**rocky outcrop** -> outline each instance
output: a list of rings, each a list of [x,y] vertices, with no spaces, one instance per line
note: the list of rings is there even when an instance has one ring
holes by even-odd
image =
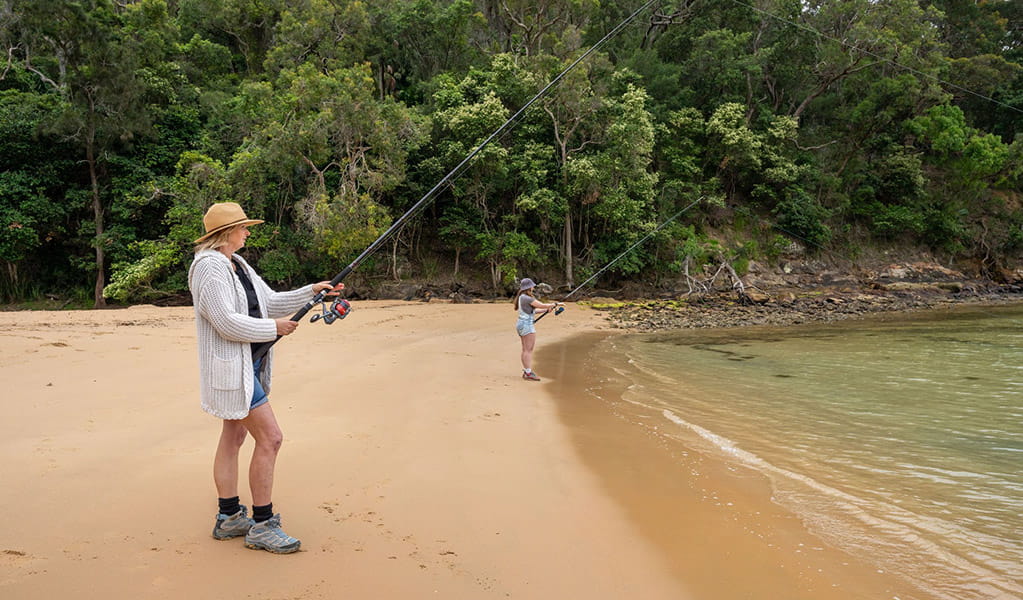
[[[643,331],[667,329],[759,325],[783,325],[841,320],[878,312],[909,311],[965,302],[998,303],[1023,301],[1023,284],[999,284],[990,280],[969,277],[964,273],[933,262],[922,261],[884,264],[877,268],[842,271],[816,262],[792,260],[773,268],[752,261],[743,281],[746,286],[741,290],[721,288],[698,294],[685,292],[657,301],[631,301],[601,297],[602,306],[609,310],[609,319],[615,327]]]

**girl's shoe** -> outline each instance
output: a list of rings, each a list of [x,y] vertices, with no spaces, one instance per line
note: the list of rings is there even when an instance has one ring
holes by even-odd
[[[531,381],[540,381],[540,378],[533,372],[523,372],[523,376],[522,374],[523,379]]]

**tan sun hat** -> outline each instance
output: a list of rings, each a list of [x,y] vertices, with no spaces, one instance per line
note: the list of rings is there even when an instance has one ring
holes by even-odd
[[[263,223],[263,220],[253,219],[248,218],[239,204],[232,202],[214,203],[206,212],[203,221],[206,233],[193,243],[199,243],[218,232],[231,227],[241,225],[251,225]]]

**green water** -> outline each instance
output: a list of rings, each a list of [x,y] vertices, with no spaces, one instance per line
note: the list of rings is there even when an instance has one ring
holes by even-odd
[[[988,308],[783,329],[713,330],[611,337],[595,352],[633,384],[622,398],[644,412],[659,415],[656,431],[681,443],[698,445],[764,474],[772,483],[774,500],[799,515],[811,530],[826,540],[907,579],[937,597],[961,600],[1023,597],[1023,395],[1023,306]]]

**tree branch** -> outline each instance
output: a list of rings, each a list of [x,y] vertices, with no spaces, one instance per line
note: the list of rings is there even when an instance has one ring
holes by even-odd
[[[13,65],[14,59],[13,55],[18,46],[8,47],[7,56],[7,62],[3,71],[0,75],[0,81],[3,81]]]
[[[833,140],[816,146],[808,147],[801,146],[798,142],[794,142],[795,146],[800,150],[806,151],[817,150],[828,146],[834,144],[838,142],[838,140]]]
[[[36,74],[43,82],[52,86],[56,90],[60,91],[61,89],[60,85],[55,82],[30,64],[26,58],[25,66],[27,70],[31,72]]]

